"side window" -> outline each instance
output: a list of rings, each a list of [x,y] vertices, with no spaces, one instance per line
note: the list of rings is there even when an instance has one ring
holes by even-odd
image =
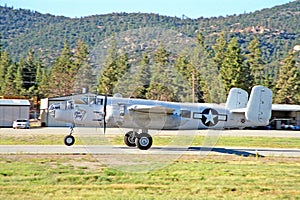
[[[125,114],[125,105],[121,104],[120,107],[120,116],[124,116]]]
[[[71,101],[67,101],[67,109],[73,109],[73,102]]]
[[[96,104],[99,105],[103,105],[104,100],[99,98],[97,98],[97,100]]]
[[[191,116],[191,111],[189,110],[180,110],[180,116],[184,118],[190,118]]]
[[[63,102],[61,102],[60,105],[60,109],[62,110],[66,110],[67,108],[67,102],[65,101]]]

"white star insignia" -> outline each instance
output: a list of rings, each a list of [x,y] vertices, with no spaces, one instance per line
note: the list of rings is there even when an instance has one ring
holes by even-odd
[[[204,114],[204,115],[206,118],[205,124],[209,122],[212,122],[210,123],[214,124],[214,118],[218,116],[217,115],[213,115],[212,113],[212,109],[211,111],[210,109],[208,114]]]

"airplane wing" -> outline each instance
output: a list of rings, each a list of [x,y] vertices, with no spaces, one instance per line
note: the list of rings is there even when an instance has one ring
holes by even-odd
[[[158,106],[154,105],[150,106],[151,105],[133,105],[129,107],[128,108],[129,111],[144,113],[162,114],[170,115],[173,114],[174,110],[174,109],[162,106]]]

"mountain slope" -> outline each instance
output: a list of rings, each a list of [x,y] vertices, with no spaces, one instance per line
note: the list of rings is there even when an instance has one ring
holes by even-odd
[[[45,63],[51,63],[63,46],[65,40],[73,47],[78,39],[82,39],[87,44],[94,55],[98,54],[99,45],[105,43],[106,39],[114,33],[121,35],[123,40],[125,35],[128,43],[125,50],[131,52],[150,51],[157,46],[157,43],[174,44],[182,43],[182,38],[189,40],[193,40],[196,32],[201,31],[206,38],[206,41],[209,46],[213,44],[218,35],[222,31],[228,32],[228,37],[237,36],[241,45],[246,46],[253,36],[257,36],[260,40],[264,58],[267,62],[275,64],[295,45],[300,43],[300,1],[298,0],[284,5],[247,14],[229,16],[215,18],[182,19],[174,17],[163,16],[155,14],[131,13],[115,13],[104,15],[97,15],[81,18],[70,18],[59,16],[55,16],[22,9],[15,9],[7,7],[0,7],[0,32],[2,39],[3,48],[9,52],[10,56],[16,60],[25,55],[30,49],[34,49],[37,55],[41,57]],[[140,30],[149,30],[149,28],[164,30],[167,32],[168,37],[162,38],[160,34],[149,38],[145,41],[142,33],[134,34]],[[154,48],[140,48],[136,49],[132,46],[145,46]],[[171,52],[174,45],[169,45]],[[96,58],[95,62],[99,62]]]

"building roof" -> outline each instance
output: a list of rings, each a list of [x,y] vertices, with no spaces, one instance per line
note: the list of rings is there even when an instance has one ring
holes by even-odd
[[[272,104],[272,111],[281,111],[292,112],[296,112],[300,111],[300,105],[296,105],[282,104]]]
[[[30,106],[30,104],[29,100],[19,99],[0,99],[0,106]]]

